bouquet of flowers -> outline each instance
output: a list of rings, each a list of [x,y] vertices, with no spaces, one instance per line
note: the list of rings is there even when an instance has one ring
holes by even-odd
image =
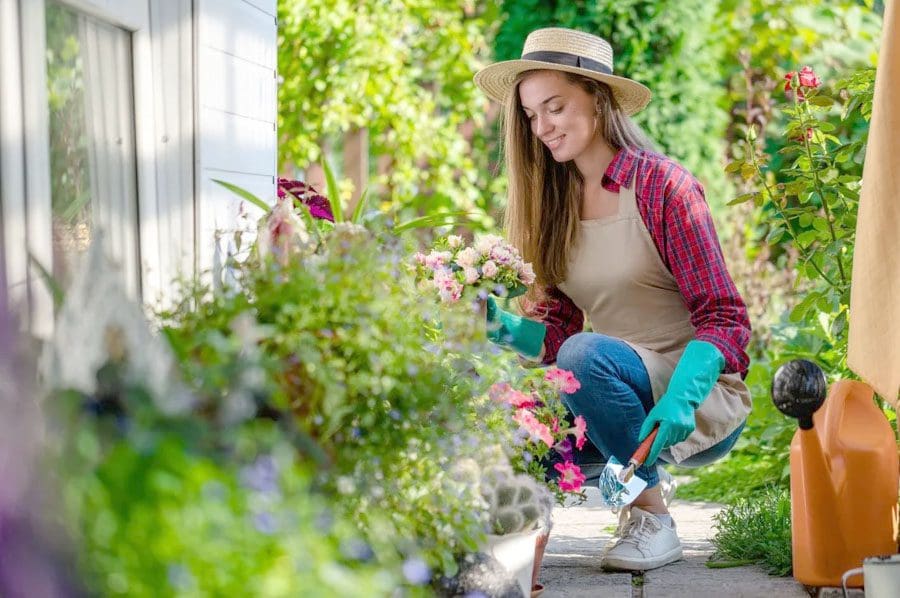
[[[573,494],[583,499],[582,485],[586,478],[574,461],[574,451],[581,449],[586,441],[586,422],[582,416],[576,416],[571,425],[567,422],[568,411],[559,396],[559,392],[570,393],[576,392],[582,386],[570,371],[552,367],[546,370],[535,370],[526,375],[516,389],[507,382],[494,383],[489,390],[489,398],[511,412],[511,422],[517,427],[513,437],[514,453],[510,459],[515,469],[533,475],[538,481],[546,483],[561,505],[567,496]]]
[[[442,302],[457,303],[471,289],[483,300],[491,292],[502,297],[514,297],[525,293],[527,285],[534,283],[535,275],[531,264],[523,261],[518,251],[498,235],[486,235],[476,238],[472,246],[466,246],[461,236],[451,235],[437,243],[429,254],[418,252],[414,256],[417,277],[422,286],[435,288]]]

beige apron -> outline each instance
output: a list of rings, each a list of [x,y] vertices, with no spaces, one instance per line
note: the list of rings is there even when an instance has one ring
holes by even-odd
[[[578,241],[572,252],[566,280],[558,287],[587,314],[593,331],[624,340],[637,352],[649,373],[655,403],[665,391],[676,364],[688,342],[695,337],[695,329],[674,277],[664,264],[638,210],[634,187],[620,187],[618,214],[581,222]],[[715,445],[735,430],[750,412],[751,394],[738,373],[722,375],[708,397],[696,411],[696,430],[683,442],[669,448],[676,463]]]

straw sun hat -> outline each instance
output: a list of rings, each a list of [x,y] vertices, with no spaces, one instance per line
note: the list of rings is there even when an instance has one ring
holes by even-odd
[[[516,77],[524,71],[539,69],[547,69],[575,73],[609,84],[620,107],[626,114],[631,115],[643,109],[650,100],[651,92],[646,86],[627,78],[613,75],[613,53],[610,44],[602,38],[584,32],[562,28],[545,28],[531,32],[526,39],[520,59],[495,63],[480,70],[474,77],[475,82],[491,99],[503,103],[507,102]]]

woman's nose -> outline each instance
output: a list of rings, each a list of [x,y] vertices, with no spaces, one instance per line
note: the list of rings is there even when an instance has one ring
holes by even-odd
[[[548,118],[540,116],[535,116],[535,134],[540,138],[544,137],[544,135],[552,130],[553,126],[550,122]]]

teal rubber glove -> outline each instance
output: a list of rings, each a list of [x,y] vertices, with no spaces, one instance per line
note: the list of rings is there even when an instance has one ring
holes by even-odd
[[[638,441],[644,440],[658,423],[659,431],[645,462],[649,466],[656,461],[661,450],[685,440],[695,428],[695,411],[706,398],[714,386],[725,365],[724,357],[717,347],[708,342],[692,340],[687,345],[677,364],[665,393],[650,411],[641,428]]]
[[[496,304],[493,297],[489,295],[486,301],[487,331],[487,338],[499,346],[511,348],[529,359],[536,359],[541,353],[546,332],[546,326],[542,323],[505,311]]]

